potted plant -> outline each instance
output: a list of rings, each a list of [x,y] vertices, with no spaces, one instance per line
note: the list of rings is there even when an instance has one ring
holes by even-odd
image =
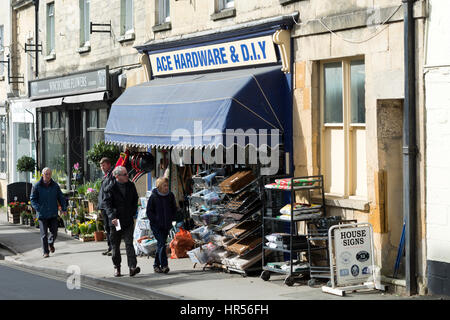
[[[13,202],[8,203],[8,204],[9,209],[8,220],[10,223],[20,223],[20,216],[21,212],[25,210],[26,206],[24,202],[13,201],[15,202]]]
[[[20,221],[22,225],[28,225],[28,212],[26,211],[22,211],[20,214]]]
[[[100,225],[101,221],[99,216],[97,216],[97,219],[95,221],[95,226],[94,237],[95,241],[103,241],[104,239],[104,233]]]
[[[119,158],[120,154],[120,150],[118,146],[107,144],[103,141],[100,141],[87,151],[87,158],[90,163],[99,166],[99,163],[102,158],[106,157],[110,159],[112,164],[116,163]]]
[[[25,155],[18,159],[16,168],[18,172],[25,172],[25,173],[34,171],[36,166],[36,163],[34,159],[30,157]],[[28,174],[26,177],[28,183]]]
[[[87,187],[86,193],[85,195],[88,201],[89,214],[95,211],[97,206],[98,200],[98,196],[99,192],[95,189],[90,187],[88,189]]]

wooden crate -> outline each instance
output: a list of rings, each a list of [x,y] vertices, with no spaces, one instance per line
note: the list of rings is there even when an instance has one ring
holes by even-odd
[[[252,171],[242,171],[234,174],[219,184],[219,186],[222,192],[227,193],[234,193],[247,185],[255,179],[254,175],[253,175]]]

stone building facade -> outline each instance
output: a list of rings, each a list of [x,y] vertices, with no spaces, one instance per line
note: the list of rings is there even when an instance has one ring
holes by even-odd
[[[8,76],[8,57],[10,53],[10,47],[9,47],[11,32],[11,10],[2,10],[0,13],[0,86],[0,199],[2,205],[6,205],[6,189],[8,178],[8,147],[9,147],[7,138],[8,124],[8,120],[6,108],[7,94],[10,90],[10,86]],[[6,0],[6,8],[10,7],[9,0]]]
[[[228,1],[224,0],[133,0],[90,1],[70,0],[57,1],[41,0],[39,4],[39,37],[43,44],[39,60],[39,79],[58,77],[108,66],[110,72],[119,74],[121,90],[152,78],[145,55],[139,54],[135,47],[181,41],[190,37],[227,32],[237,25],[254,26],[276,17],[292,15],[292,26],[286,64],[292,77],[293,115],[293,174],[297,176],[323,174],[325,178],[329,215],[337,215],[360,222],[371,222],[375,232],[376,260],[382,274],[388,277],[392,274],[402,231],[403,214],[402,195],[402,122],[404,90],[403,8],[401,0],[339,0],[327,1],[305,0]],[[427,281],[426,277],[425,136],[423,76],[416,76],[417,103],[418,183],[417,261],[419,292],[426,293]],[[34,38],[34,12],[33,1],[13,1],[13,27],[17,34],[17,45]],[[417,75],[423,74],[424,34],[428,1],[420,0],[415,2],[414,13],[416,32],[416,61]],[[29,81],[33,80],[33,60],[31,54],[26,54],[18,46],[16,57],[15,71]],[[43,126],[47,106],[36,110],[37,127]],[[28,97],[27,85],[18,85],[15,89],[19,96]],[[87,32],[86,21],[94,23],[94,30],[105,30],[110,32]],[[95,107],[81,106],[79,110],[88,110]],[[63,110],[56,106],[52,106],[54,112]],[[84,12],[89,7],[89,17]],[[142,193],[148,187],[143,184]],[[65,163],[68,169],[72,163]]]

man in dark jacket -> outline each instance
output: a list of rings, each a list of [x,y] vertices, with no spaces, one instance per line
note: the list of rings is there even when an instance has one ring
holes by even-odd
[[[122,237],[126,246],[126,251],[130,275],[133,276],[140,272],[140,268],[137,265],[136,255],[133,244],[134,219],[138,206],[138,196],[135,184],[129,181],[127,171],[125,167],[119,166],[112,171],[115,178],[115,182],[105,189],[104,207],[109,220],[111,236],[112,258],[115,270],[114,276],[118,277],[121,276],[120,267],[121,263],[120,246]]]
[[[114,177],[112,174],[113,169],[111,164],[111,160],[105,157],[100,160],[100,167],[104,174],[99,192],[98,199],[98,208],[101,212],[103,219],[104,228],[106,233],[107,243],[108,247],[107,251],[106,251],[101,254],[111,256],[112,248],[110,238],[110,226],[108,217],[105,211],[104,205],[105,191],[103,191],[111,186],[114,182]]]
[[[157,241],[157,249],[154,264],[154,270],[157,274],[162,272],[167,273],[169,272],[168,261],[166,251],[166,243],[169,232],[172,227],[172,221],[174,221],[177,208],[174,194],[169,191],[167,178],[163,177],[156,180],[156,188],[152,192],[147,204],[146,213],[149,220],[151,229]]]
[[[51,179],[52,173],[51,169],[46,167],[42,171],[42,178],[33,186],[30,198],[31,205],[36,210],[37,216],[39,222],[41,241],[43,249],[43,254],[44,258],[49,257],[49,252],[54,253],[55,249],[54,244],[57,237],[58,227],[58,201],[64,214],[67,210],[66,201],[58,184]],[[51,234],[47,234],[49,230]]]

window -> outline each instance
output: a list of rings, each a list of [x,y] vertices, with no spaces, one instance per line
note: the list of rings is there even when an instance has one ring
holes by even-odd
[[[95,144],[101,141],[104,141],[104,131],[106,126],[107,120],[107,108],[101,108],[99,109],[92,109],[87,111],[87,117],[86,121],[87,125],[87,150],[91,149]],[[97,165],[93,165],[88,162],[88,166],[89,180],[93,181],[102,177],[102,172]]]
[[[54,7],[54,3],[50,3],[48,4],[47,5],[47,52],[48,55],[54,53],[55,49],[55,28]]]
[[[158,4],[159,20],[159,24],[164,24],[162,23],[170,22],[170,0],[158,0]]]
[[[4,53],[4,29],[3,25],[0,25],[0,61],[4,61],[5,60]],[[3,75],[4,71],[4,64],[2,63],[0,63],[0,76]]]
[[[65,113],[60,111],[54,111],[50,112],[45,112],[42,114],[43,118],[43,165],[62,172],[66,172],[65,139]]]
[[[1,115],[0,118],[0,173],[6,173],[7,171],[7,159],[8,159],[6,139],[7,130],[6,125],[7,127],[6,119],[6,115]]]
[[[322,118],[321,123],[322,127],[321,142],[321,160],[325,183],[325,192],[345,197],[358,197],[366,199],[367,195],[366,150],[365,109],[365,65],[363,60],[349,60],[321,63],[321,110]]]
[[[90,34],[90,0],[80,0],[80,45],[83,46],[89,46]]]
[[[123,35],[130,32],[133,32],[133,0],[121,0],[121,34]]]
[[[219,5],[218,7],[219,11],[231,8],[234,8],[234,0],[217,0],[219,1]]]

